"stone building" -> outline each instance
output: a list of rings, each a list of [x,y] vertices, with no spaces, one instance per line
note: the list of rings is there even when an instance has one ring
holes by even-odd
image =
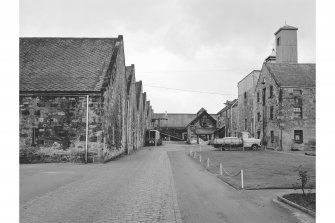
[[[221,138],[226,137],[233,137],[237,136],[238,130],[238,99],[234,99],[233,101],[226,101],[225,106],[224,108],[220,110],[217,114],[217,119],[219,124],[217,128],[218,128],[215,132],[215,137]]]
[[[188,143],[192,143],[196,141],[199,145],[199,139],[201,139],[205,141],[212,140],[214,137],[214,133],[217,128],[217,122],[215,118],[214,118],[209,114],[207,112],[204,108],[201,108],[197,113],[195,118],[187,125],[187,141]]]
[[[135,84],[134,66],[128,67],[126,73],[123,36],[116,38],[20,38],[20,124],[19,128],[20,138],[20,148],[26,148],[32,146],[43,148],[73,149],[79,151],[88,149],[90,159],[107,161],[121,154],[126,153],[143,145],[143,127],[136,122],[143,123],[142,119],[143,109],[139,109],[142,105],[142,95],[138,101],[137,88]],[[140,83],[140,96],[142,93],[142,88]]]
[[[136,130],[137,128],[136,135],[136,142],[137,148],[138,148],[144,145],[144,125],[145,125],[143,105],[143,96],[142,81],[139,81],[135,83],[136,95],[137,115],[136,122]]]
[[[255,123],[256,137],[262,139],[264,145],[271,149],[287,151],[293,149],[309,149],[315,145],[315,105],[316,101],[315,96],[315,89],[316,85],[315,81],[316,73],[315,64],[304,64],[298,63],[297,52],[297,28],[285,25],[275,32],[276,50],[276,56],[272,56],[271,60],[266,59],[263,65],[255,90],[256,97],[254,100],[255,115],[256,119]]]
[[[58,146],[64,149],[73,147],[85,150],[86,140],[86,122],[88,126],[88,150],[105,161],[124,152],[125,148],[124,140],[125,130],[125,98],[126,84],[124,60],[123,39],[121,35],[117,38],[20,38],[20,146],[27,146],[36,145],[46,147]],[[86,121],[88,111],[88,124]]]
[[[255,88],[260,74],[260,70],[254,70],[240,81],[238,83],[238,132],[246,131],[248,132],[253,136],[255,136],[255,123],[254,108]]]
[[[136,96],[135,81],[136,83],[135,74],[135,68],[133,64],[131,66],[127,66],[126,68],[127,84],[127,130],[126,142],[127,148],[127,153],[130,153],[130,151],[138,149],[136,142],[136,117],[137,111],[136,100]]]
[[[315,143],[315,106],[316,102],[315,95],[315,64],[292,64],[264,63],[262,69],[255,91],[256,95],[255,105],[256,125],[256,137],[263,139],[268,148],[287,151],[294,147],[299,147],[299,149],[307,149]]]

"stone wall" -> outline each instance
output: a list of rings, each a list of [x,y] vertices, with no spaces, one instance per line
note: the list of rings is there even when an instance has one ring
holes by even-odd
[[[124,57],[123,44],[120,44],[118,51],[113,53],[112,61],[116,61],[111,64],[107,72],[108,72],[107,84],[106,84],[103,95],[104,101],[104,113],[103,117],[104,121],[104,140],[103,156],[104,162],[120,154],[124,153],[125,149],[126,135],[126,105],[125,107],[127,97],[126,92],[126,78],[124,61]]]
[[[259,76],[260,72],[258,71],[253,71],[242,80],[238,83],[238,130],[239,132],[246,131],[250,133],[254,136],[255,135],[254,130],[254,102],[255,98],[257,101],[257,96],[255,93],[255,89]]]
[[[20,113],[19,117],[20,121],[19,131],[20,135],[20,146],[28,146],[35,145],[41,147],[52,147],[62,149],[75,148],[85,150],[86,136],[86,96],[64,96],[33,94],[28,95],[20,95]],[[103,135],[102,116],[103,112],[102,99],[99,94],[90,95],[89,104],[89,120],[88,143],[88,150],[98,155],[103,147]]]

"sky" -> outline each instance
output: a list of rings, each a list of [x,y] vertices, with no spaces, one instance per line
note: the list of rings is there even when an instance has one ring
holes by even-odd
[[[274,45],[274,32],[285,24],[298,27],[298,63],[316,63],[316,25],[315,0],[189,0],[46,0],[20,0],[19,11],[19,36],[24,37],[116,37],[123,34],[126,65],[135,64],[136,81],[142,80],[148,98],[155,112],[182,113],[196,113],[202,106],[210,113],[216,113],[224,107],[224,102],[237,98],[237,83],[252,71],[261,69],[263,61],[271,52]]]

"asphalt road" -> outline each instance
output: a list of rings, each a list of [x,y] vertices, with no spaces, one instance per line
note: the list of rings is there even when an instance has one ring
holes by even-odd
[[[275,204],[271,200],[276,196],[271,192],[258,192],[237,191],[224,183],[196,163],[185,154],[191,146],[166,142],[164,146],[147,148],[105,164],[44,164],[20,165],[20,222],[183,222],[197,222],[202,223],[213,222],[230,222],[234,223],[253,222],[257,223],[286,222],[311,222],[302,217]]]

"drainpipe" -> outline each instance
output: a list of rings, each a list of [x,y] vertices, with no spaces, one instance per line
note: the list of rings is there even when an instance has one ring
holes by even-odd
[[[88,107],[89,101],[89,95],[86,96],[87,101],[86,110],[86,139],[85,154],[85,164],[87,164],[88,148],[88,109],[89,105]]]
[[[238,101],[237,99],[231,106],[231,125],[230,129],[232,133],[233,124],[232,126],[233,121],[232,114],[233,107]]]

